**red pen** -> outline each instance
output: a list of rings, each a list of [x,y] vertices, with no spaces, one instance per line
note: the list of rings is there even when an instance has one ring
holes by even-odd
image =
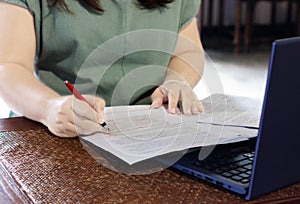
[[[93,106],[81,95],[79,91],[75,89],[75,88],[69,81],[65,80],[64,82],[67,87],[73,94],[77,99],[84,101],[88,104],[93,108]],[[108,130],[110,130],[105,126],[108,125],[104,122],[101,124],[100,125]]]

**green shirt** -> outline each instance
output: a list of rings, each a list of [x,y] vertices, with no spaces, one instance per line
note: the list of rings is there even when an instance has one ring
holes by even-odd
[[[100,0],[105,12],[101,14],[94,11],[82,0],[66,0],[68,5],[73,14],[63,10],[49,7],[46,0],[0,0],[9,3],[21,6],[29,10],[34,18],[37,45],[36,52],[35,73],[42,82],[62,95],[70,94],[69,90],[65,87],[63,81],[68,80],[72,83],[84,94],[91,94],[103,98],[108,106],[113,105],[124,105],[144,103],[150,103],[149,96],[155,88],[163,82],[170,59],[174,50],[177,38],[176,34],[180,28],[194,18],[199,8],[201,0],[176,0],[165,8],[150,10],[142,9],[137,6],[136,0]]]

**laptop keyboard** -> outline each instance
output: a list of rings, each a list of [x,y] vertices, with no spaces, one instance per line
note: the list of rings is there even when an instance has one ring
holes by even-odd
[[[218,154],[214,154],[208,157],[204,160],[198,161],[193,165],[199,167],[203,170],[209,171],[227,178],[240,183],[244,184],[248,184],[250,180],[251,173],[253,160],[254,156],[254,151],[250,148],[244,147],[225,152],[219,152]]]

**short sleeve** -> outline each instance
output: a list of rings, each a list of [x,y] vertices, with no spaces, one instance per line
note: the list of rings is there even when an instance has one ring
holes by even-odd
[[[29,7],[26,0],[0,0],[0,2],[8,3],[11,4],[22,7],[23,8],[28,9],[29,11]]]
[[[181,10],[180,27],[180,28],[185,25],[193,19],[197,14],[199,10],[201,2],[201,0],[183,0],[183,2]]]

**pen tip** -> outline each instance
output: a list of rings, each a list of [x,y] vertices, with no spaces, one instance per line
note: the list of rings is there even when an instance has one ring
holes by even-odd
[[[101,126],[109,132],[110,131],[109,127],[108,127],[106,122],[104,122],[100,124]]]
[[[64,83],[67,84],[68,82],[68,80],[65,80]]]

